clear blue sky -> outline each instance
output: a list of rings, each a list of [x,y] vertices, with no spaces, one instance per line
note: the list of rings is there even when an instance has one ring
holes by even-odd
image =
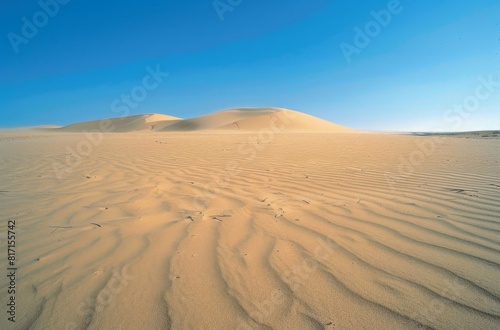
[[[498,0],[452,1],[401,0],[396,8],[394,1],[364,0],[240,0],[220,0],[216,9],[212,0],[113,1],[79,0],[42,0],[38,1],[2,1],[0,5],[0,127],[30,126],[48,124],[64,125],[74,122],[118,116],[112,109],[112,103],[142,84],[143,79],[148,73],[146,67],[159,68],[170,74],[131,109],[129,114],[160,113],[186,118],[233,107],[273,106],[290,108],[357,129],[397,130],[453,130],[500,129],[500,85],[500,48],[500,4]],[[370,28],[369,44],[360,46],[346,61],[341,45],[356,47],[357,28]],[[393,12],[388,24],[375,23],[371,11],[379,12],[389,7]],[[481,101],[474,95],[481,84],[477,77],[493,80],[493,84],[481,90]],[[467,110],[452,110],[466,101],[471,102]]]

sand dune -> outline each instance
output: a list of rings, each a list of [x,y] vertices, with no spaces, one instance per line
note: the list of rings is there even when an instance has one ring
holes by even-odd
[[[149,130],[158,131],[178,132],[207,130],[252,132],[262,130],[271,130],[275,132],[319,132],[352,133],[357,131],[303,113],[291,110],[278,108],[238,108],[213,113],[194,118],[184,119],[163,115],[140,115],[109,119],[108,125],[114,128],[105,131],[112,132],[122,132],[145,131]],[[59,131],[74,132],[102,130],[103,120],[73,124],[60,128]]]
[[[439,329],[496,329],[500,327],[500,179],[499,174],[500,148],[497,140],[478,140],[444,137],[418,166],[409,171],[401,161],[432,142],[432,137],[361,134],[275,134],[264,143],[257,143],[260,134],[185,134],[142,132],[106,134],[101,144],[74,164],[59,181],[53,164],[67,164],[68,146],[77,151],[82,134],[53,134],[0,140],[0,218],[17,220],[19,276],[17,280],[18,317],[14,328],[4,317],[0,318],[1,329]],[[238,119],[242,126],[256,119]],[[0,256],[0,265],[6,265],[6,253]],[[7,286],[4,276],[0,288],[5,293]],[[0,235],[6,237],[5,224]]]
[[[284,132],[324,132],[347,133],[355,132],[355,130],[344,127],[309,115],[292,110],[277,108],[241,108],[239,109],[232,109],[181,121],[165,128],[163,131],[180,131],[213,130],[257,131],[263,129],[267,129]]]
[[[126,132],[150,130],[154,130],[158,126],[163,127],[176,122],[182,119],[176,117],[158,114],[148,114],[144,115],[138,115],[106,119],[77,123],[58,128],[56,130],[63,132],[74,132],[93,131],[97,130],[105,132]]]

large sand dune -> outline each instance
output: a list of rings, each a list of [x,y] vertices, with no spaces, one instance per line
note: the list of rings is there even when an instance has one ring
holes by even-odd
[[[88,153],[79,154],[87,136],[73,133],[56,134],[45,131],[36,136],[33,132],[0,139],[0,195],[1,241],[5,249],[6,220],[16,220],[18,270],[17,287],[17,321],[14,326],[2,315],[0,329],[394,329],[500,329],[500,145],[497,140],[444,137],[367,134],[235,133],[178,133],[146,132],[107,134]],[[258,116],[244,119],[237,114],[228,114],[243,129],[272,114],[264,111]],[[7,291],[7,277],[2,275],[0,291]],[[5,269],[6,253],[0,254],[0,265]]]
[[[352,133],[357,131],[303,113],[287,109],[275,108],[236,108],[188,119],[182,119],[170,116],[156,114],[152,115],[138,115],[108,119],[106,125],[115,127],[107,131],[120,132],[145,131],[145,130],[177,132],[207,130],[221,130],[250,131],[269,130],[284,132],[319,132]],[[103,127],[103,120],[86,122],[69,125],[59,129],[60,131],[71,132],[91,131],[98,130],[104,131]]]
[[[347,133],[355,132],[355,130],[344,127],[309,115],[291,110],[278,108],[243,108],[239,109],[232,109],[181,121],[172,125],[165,127],[162,131],[183,131],[206,130],[225,130],[248,131],[256,131],[264,129],[270,129],[283,132],[324,132]]]

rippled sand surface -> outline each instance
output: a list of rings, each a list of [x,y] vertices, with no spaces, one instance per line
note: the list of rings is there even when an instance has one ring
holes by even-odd
[[[7,220],[16,220],[18,270],[17,321],[14,328],[4,312],[0,322],[1,329],[430,329],[500,329],[500,146],[498,139],[467,139],[454,136],[408,136],[375,134],[229,133],[151,133],[119,133],[90,137],[75,133],[4,136],[0,139],[0,209],[2,245],[6,249]],[[8,263],[4,252],[0,258],[2,269]],[[1,292],[7,289],[6,277],[2,275]]]

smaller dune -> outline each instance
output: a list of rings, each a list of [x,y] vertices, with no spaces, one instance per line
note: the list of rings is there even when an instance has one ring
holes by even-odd
[[[180,121],[181,119],[176,117],[159,114],[146,114],[144,115],[138,115],[106,119],[77,123],[59,128],[57,130],[65,132],[77,132],[99,130],[103,131],[122,132],[126,132],[150,130],[154,130],[158,127],[164,127],[171,123]],[[108,128],[112,126],[112,130]]]

